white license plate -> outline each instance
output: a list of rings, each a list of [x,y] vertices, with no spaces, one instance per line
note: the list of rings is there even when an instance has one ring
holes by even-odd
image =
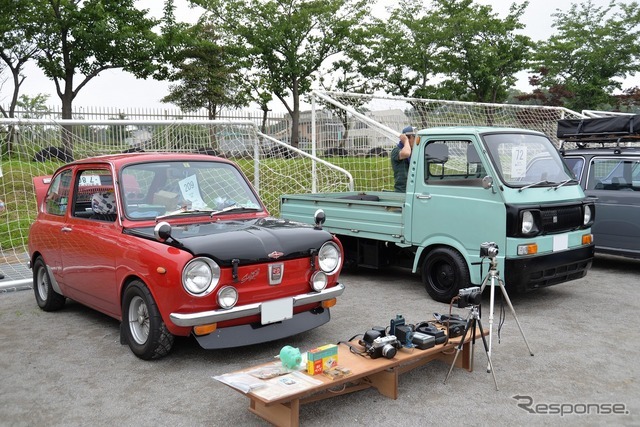
[[[559,235],[553,236],[553,250],[554,252],[558,251],[565,250],[568,248],[568,235],[566,234],[561,234],[563,235]]]
[[[264,325],[292,318],[293,316],[293,298],[284,298],[276,300],[262,303],[261,308],[261,323]]]

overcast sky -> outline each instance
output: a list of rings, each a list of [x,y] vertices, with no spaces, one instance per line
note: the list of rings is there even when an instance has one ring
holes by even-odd
[[[175,109],[172,104],[163,104],[159,100],[168,93],[168,83],[151,80],[138,80],[130,74],[117,70],[106,70],[89,82],[74,100],[74,107],[103,107]],[[571,2],[567,0],[531,0],[522,19],[526,26],[524,33],[536,40],[546,39],[553,31],[551,14],[560,9],[566,12]],[[29,64],[25,70],[26,79],[20,93],[35,97],[38,93],[49,94],[48,106],[60,105],[53,81],[47,79],[35,65]],[[194,22],[199,15],[199,11],[189,8],[187,0],[174,0],[177,7],[176,16],[179,21]],[[507,13],[512,0],[476,0],[477,3],[491,5],[496,13],[504,17]],[[142,8],[148,9],[159,18],[162,14],[163,0],[138,0],[137,4]],[[522,72],[518,87],[522,90],[531,90],[527,83],[527,74]],[[625,82],[625,87],[640,86],[640,76],[637,75]],[[382,10],[385,4],[393,4],[396,0],[378,0],[378,10]],[[0,103],[7,104],[8,92],[6,88],[1,94]],[[592,0],[596,6],[606,6],[610,0]],[[275,102],[273,108],[278,111],[282,109],[280,102]]]

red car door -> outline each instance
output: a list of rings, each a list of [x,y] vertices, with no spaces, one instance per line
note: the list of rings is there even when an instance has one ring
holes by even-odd
[[[74,188],[73,207],[69,210],[66,223],[60,234],[59,244],[62,261],[62,277],[69,290],[68,296],[107,314],[118,317],[120,308],[115,279],[116,260],[120,250],[121,227],[116,214],[105,214],[101,207],[94,202],[108,192],[114,197],[111,174],[108,170],[93,168],[77,171]]]

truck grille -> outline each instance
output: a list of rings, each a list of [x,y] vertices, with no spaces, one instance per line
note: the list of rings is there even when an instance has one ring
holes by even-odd
[[[548,208],[549,209],[541,209],[542,224],[543,232],[548,233],[562,232],[578,228],[583,225],[583,215],[581,205],[575,205],[575,206]]]

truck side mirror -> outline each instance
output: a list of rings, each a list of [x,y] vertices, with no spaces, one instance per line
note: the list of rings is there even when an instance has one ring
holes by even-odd
[[[493,187],[493,179],[492,177],[487,175],[482,180],[482,187],[485,189],[492,189]]]

